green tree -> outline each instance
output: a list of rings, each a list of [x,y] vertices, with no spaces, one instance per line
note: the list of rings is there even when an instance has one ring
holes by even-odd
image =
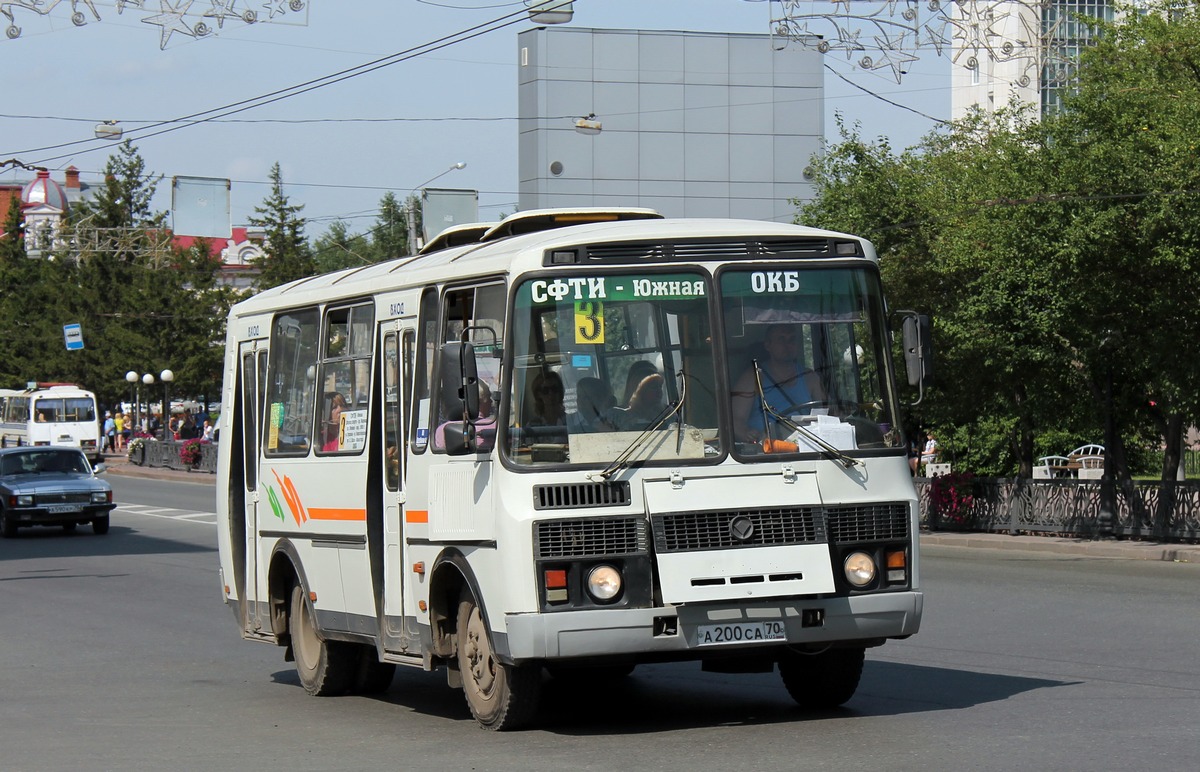
[[[314,242],[314,258],[317,271],[321,273],[378,262],[377,254],[365,236],[349,233],[347,224],[341,220],[335,220],[327,231]]]
[[[312,275],[317,272],[317,266],[304,233],[306,220],[300,216],[303,206],[292,204],[288,196],[284,193],[282,175],[278,161],[270,169],[271,191],[261,206],[255,207],[256,217],[249,218],[250,223],[265,230],[264,258],[259,262],[261,272],[256,282],[259,288],[272,287]]]
[[[379,200],[380,212],[375,225],[371,232],[371,238],[377,261],[389,259],[409,254],[407,226],[407,214],[402,203],[398,200],[393,192],[389,191]]]
[[[921,420],[939,428],[939,440],[973,469],[987,473],[1029,472],[1031,458],[1101,437],[1111,377],[1113,412],[1120,432],[1110,448],[1125,480],[1136,462],[1124,452],[1126,441],[1138,450],[1168,446],[1164,476],[1175,473],[1172,454],[1183,426],[1200,412],[1200,359],[1195,355],[1196,325],[1191,309],[1200,288],[1200,219],[1195,206],[1200,174],[1194,161],[1200,102],[1198,11],[1186,4],[1166,3],[1147,13],[1128,13],[1112,24],[1102,25],[1098,45],[1082,57],[1078,94],[1067,98],[1064,112],[1033,124],[1017,109],[992,118],[977,116],[926,137],[918,147],[896,156],[883,141],[870,143],[850,131],[818,163],[818,196],[800,212],[803,222],[865,234],[876,243],[894,306],[926,309],[936,313],[940,382],[922,406]]]

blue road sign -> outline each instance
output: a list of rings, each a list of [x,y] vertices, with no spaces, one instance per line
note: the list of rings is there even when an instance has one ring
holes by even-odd
[[[75,324],[66,324],[63,328],[66,350],[81,350],[85,348],[83,338],[81,325],[77,323]]]

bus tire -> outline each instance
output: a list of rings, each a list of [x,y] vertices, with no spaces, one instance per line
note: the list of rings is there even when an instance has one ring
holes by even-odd
[[[356,645],[359,652],[359,661],[355,672],[352,691],[356,694],[369,695],[376,695],[386,692],[390,687],[394,678],[396,668],[395,664],[380,661],[375,647],[368,645]]]
[[[292,590],[288,622],[289,634],[297,671],[302,685],[307,692],[315,696],[327,696],[345,693],[350,686],[359,658],[351,645],[322,639],[317,632],[315,618],[301,586],[297,583]]]
[[[460,601],[457,616],[457,662],[461,675],[467,703],[474,717],[484,729],[502,731],[520,728],[530,722],[536,714],[541,686],[541,667],[505,665],[495,658],[486,626],[480,609],[472,596],[465,594]]]
[[[779,660],[780,675],[789,694],[803,709],[829,709],[841,706],[853,696],[858,686],[864,662],[865,652],[863,648],[829,649],[819,654],[807,654],[789,650]]]
[[[110,525],[110,519],[109,515],[103,515],[93,519],[91,524],[94,535],[103,535],[108,533]]]

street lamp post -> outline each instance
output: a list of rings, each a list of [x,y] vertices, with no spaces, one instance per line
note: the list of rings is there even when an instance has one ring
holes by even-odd
[[[139,377],[135,370],[126,372],[125,379],[130,385],[131,393],[131,400],[133,407],[134,420],[136,426],[138,407],[137,385],[139,381]],[[129,427],[132,436],[133,426]]]
[[[166,441],[170,435],[170,415],[169,384],[174,378],[173,372],[169,369],[164,369],[160,374],[160,378],[163,383],[163,391],[164,395],[163,402],[163,441]]]
[[[143,417],[146,425],[145,429],[149,434],[150,408],[149,401],[151,400],[149,387],[148,389],[147,406],[147,410]],[[147,373],[142,376],[142,383],[148,387],[155,383],[155,379],[154,374]],[[141,424],[139,422],[139,428],[141,428]]]
[[[417,186],[409,192],[406,202],[406,206],[408,225],[408,247],[411,254],[416,254],[419,248],[418,232],[416,218],[416,204],[415,199],[417,191],[423,188],[430,183],[451,172],[465,168],[466,162],[458,162],[447,169]]]

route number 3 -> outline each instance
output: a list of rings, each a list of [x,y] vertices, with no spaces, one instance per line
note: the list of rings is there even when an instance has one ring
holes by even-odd
[[[595,301],[576,301],[575,306],[575,343],[580,344],[601,344],[605,343],[604,326],[603,303]]]

